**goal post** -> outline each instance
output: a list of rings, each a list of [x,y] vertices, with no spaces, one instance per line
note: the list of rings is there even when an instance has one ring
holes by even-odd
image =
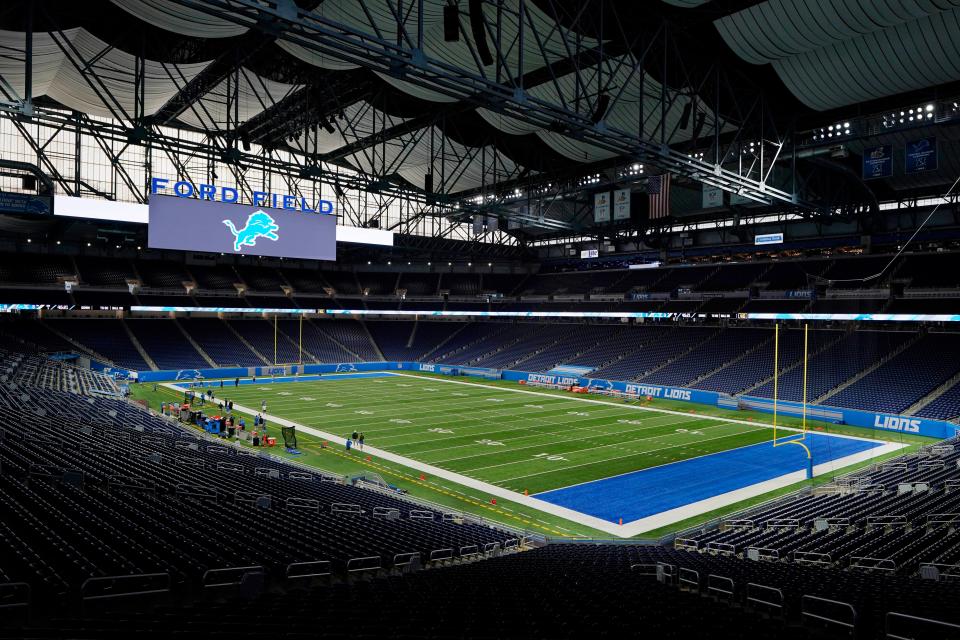
[[[804,324],[802,373],[801,430],[799,438],[792,434],[788,437],[778,435],[778,421],[779,369],[780,326],[778,323],[775,327],[774,346],[774,375],[773,384],[774,388],[773,407],[773,447],[788,445],[800,446],[805,451],[808,462],[807,469],[807,479],[813,478],[813,460],[812,451],[806,443],[808,430],[807,425],[807,400],[809,345],[809,324]]]
[[[302,313],[297,315],[298,319],[298,333],[296,341],[297,351],[297,362],[281,362],[279,356],[279,351],[278,347],[280,339],[287,339],[293,342],[293,337],[286,334],[282,337],[280,336],[279,325],[279,314],[273,314],[273,366],[302,365],[304,352],[303,345],[303,327],[304,317]]]

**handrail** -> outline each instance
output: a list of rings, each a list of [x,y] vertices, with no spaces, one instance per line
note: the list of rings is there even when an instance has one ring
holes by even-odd
[[[330,561],[322,560],[310,561],[292,563],[287,565],[285,573],[287,579],[301,579],[328,576],[332,574],[332,565]]]
[[[893,572],[897,570],[897,565],[893,560],[889,559],[861,556],[850,557],[850,568],[854,568],[887,571]]]
[[[699,541],[693,539],[685,538],[674,538],[674,548],[682,550],[698,550],[699,546]]]
[[[89,578],[82,583],[80,591],[81,599],[85,601],[100,600],[170,592],[171,582],[169,572],[158,573],[106,576],[102,576]]]
[[[316,499],[291,496],[286,498],[285,505],[287,508],[308,509],[319,512],[320,508],[320,502]]]
[[[23,582],[10,582],[6,583],[0,583],[0,609],[4,609],[20,607],[29,607],[32,599],[32,589],[29,583]]]
[[[709,574],[707,578],[707,591],[725,595],[732,599],[735,591],[735,584],[732,578],[713,574]],[[729,589],[718,586],[717,582],[720,585],[729,585]]]
[[[640,575],[647,575],[658,576],[658,565],[649,563],[637,563],[630,566],[631,572],[636,571]]]
[[[785,599],[783,593],[780,589],[757,583],[747,583],[746,601],[751,602],[783,611]],[[776,594],[778,600],[769,599],[765,599],[759,594]]]
[[[794,562],[801,564],[808,564],[828,566],[834,564],[830,555],[831,554],[811,551],[795,551],[791,554]]]
[[[347,573],[365,571],[378,570],[382,568],[382,560],[380,556],[368,556],[366,557],[362,557],[349,559],[346,566]],[[357,566],[365,563],[371,566]]]
[[[264,573],[264,567],[259,565],[251,565],[253,566],[231,567],[214,569],[210,569],[205,572],[202,578],[202,583],[203,587],[216,587],[240,584],[245,575],[255,573]],[[210,582],[211,580],[220,578],[222,575],[226,581],[220,582]],[[232,574],[239,574],[234,581],[229,578]]]
[[[361,505],[348,503],[332,503],[330,506],[330,510],[331,514],[336,514],[340,513],[358,515],[362,515],[362,509]]]
[[[419,557],[421,555],[420,552],[408,552],[404,553],[399,553],[394,555],[393,560],[393,567],[404,566],[409,565],[415,557]]]
[[[736,548],[733,544],[720,542],[711,542],[706,543],[705,550],[709,552],[713,552],[729,556],[735,555],[736,551]]]
[[[942,635],[938,632],[935,636],[947,637],[947,631],[952,631],[955,638],[960,632],[960,625],[952,623],[895,612],[887,612],[885,619],[885,637],[889,640],[913,640],[918,637],[915,632],[911,635],[900,635],[901,632],[894,632],[891,628],[895,626],[895,621],[901,621],[915,623],[915,626],[928,627],[934,627],[929,635],[926,634],[922,637],[935,637],[933,633],[942,631]]]
[[[692,585],[692,588],[698,591],[700,587],[699,576],[699,572],[695,570],[683,567],[680,567],[678,571],[678,583],[681,588],[685,585]]]
[[[801,616],[805,619],[809,618],[830,624],[834,624],[851,630],[855,629],[857,618],[856,609],[849,603],[834,600],[811,595],[803,595],[801,598]],[[837,618],[828,617],[827,613],[818,613],[808,610],[808,603],[818,603],[830,605],[834,605],[837,609],[849,611],[850,615],[849,621]]]
[[[748,559],[763,560],[770,560],[775,561],[780,559],[780,554],[778,549],[762,547],[755,547],[751,546],[746,549],[746,555]],[[755,552],[756,558],[751,557],[751,552]]]
[[[430,562],[446,560],[452,559],[454,553],[454,549],[450,548],[446,548],[444,549],[440,549],[432,550],[429,555],[428,559]]]

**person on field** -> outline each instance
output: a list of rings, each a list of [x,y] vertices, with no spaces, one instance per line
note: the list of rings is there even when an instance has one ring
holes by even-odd
[[[359,436],[358,441],[359,450],[362,452],[364,448],[364,436],[363,432],[360,432]]]
[[[355,429],[352,433],[351,439],[352,439],[354,445],[356,445],[358,440],[358,433]]]

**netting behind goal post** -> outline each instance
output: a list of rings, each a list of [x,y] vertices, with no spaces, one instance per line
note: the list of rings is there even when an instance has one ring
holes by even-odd
[[[284,441],[284,445],[287,450],[293,451],[297,451],[297,442],[295,428],[294,426],[285,426],[280,429]]]

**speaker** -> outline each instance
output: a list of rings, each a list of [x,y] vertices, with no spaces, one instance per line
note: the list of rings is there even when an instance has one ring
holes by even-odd
[[[32,191],[37,189],[37,182],[35,177],[31,175],[22,177],[22,187],[24,190],[28,190]]]
[[[433,176],[432,172],[425,174],[424,179],[424,189],[425,193],[433,193]]]
[[[592,124],[596,124],[603,120],[610,105],[610,96],[606,93],[601,93],[598,97],[595,110],[590,119]]]
[[[469,0],[469,15],[472,33],[476,50],[479,57],[483,65],[486,66],[493,64],[493,58],[487,43],[482,8],[483,4],[482,0]]]
[[[444,42],[455,42],[459,41],[459,8],[455,5],[446,5],[443,10]]]

